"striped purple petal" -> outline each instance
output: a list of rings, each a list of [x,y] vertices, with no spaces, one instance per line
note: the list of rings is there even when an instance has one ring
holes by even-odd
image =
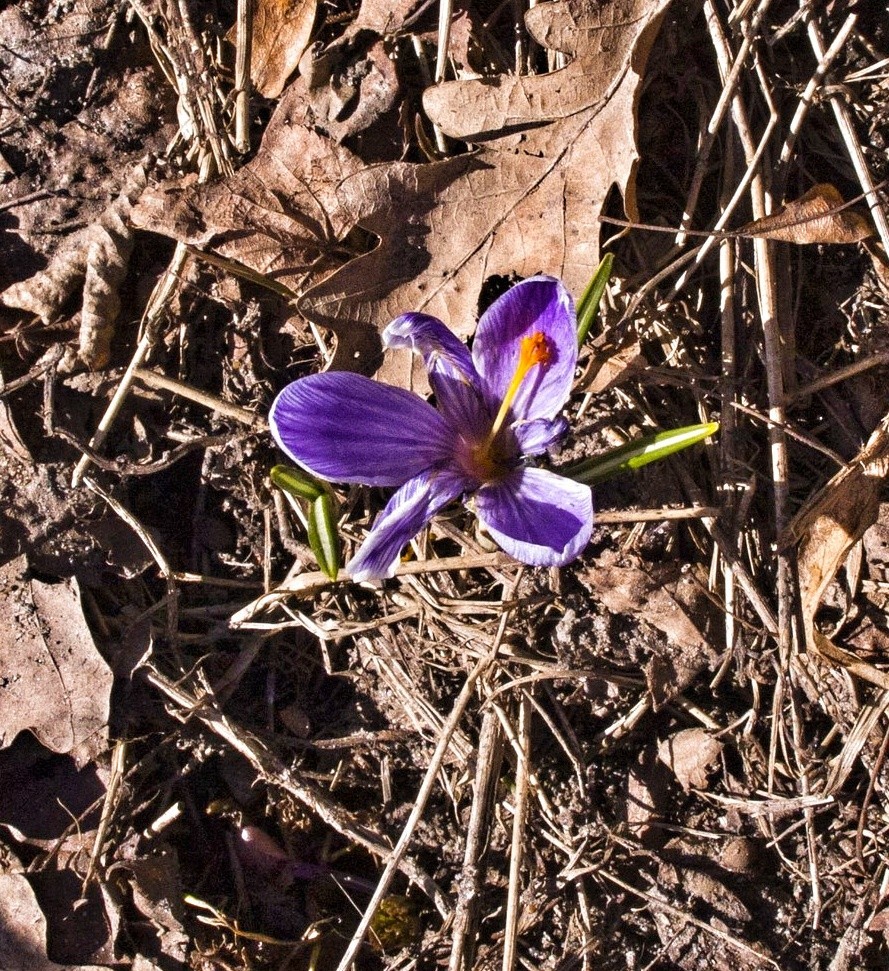
[[[383,332],[383,343],[386,348],[405,348],[422,355],[439,410],[461,431],[481,434],[492,418],[484,404],[480,390],[479,379],[468,348],[442,321],[428,314],[414,312],[402,315],[391,322]]]
[[[577,357],[576,316],[572,296],[558,279],[538,275],[521,282],[497,299],[479,320],[472,349],[472,355],[489,409],[496,413],[515,373],[522,339],[536,333],[543,333],[550,355],[549,363],[534,366],[522,383],[511,408],[513,421],[555,417],[566,402],[571,390]]]
[[[511,429],[517,443],[518,450],[521,454],[530,456],[539,455],[556,445],[564,438],[568,430],[568,422],[561,416],[554,419],[540,419],[516,422]]]
[[[284,452],[315,475],[331,481],[396,487],[437,463],[448,461],[454,454],[455,436],[451,426],[435,408],[411,392],[376,382],[363,376],[347,372],[335,372],[309,376],[287,385],[274,401],[269,418],[272,434]]]
[[[392,576],[397,568],[403,548],[432,518],[438,510],[471,487],[471,483],[457,470],[451,467],[427,470],[411,479],[398,490],[378,517],[364,542],[344,571],[356,581],[376,581]]]
[[[593,520],[592,493],[588,487],[546,470],[530,467],[518,468],[502,479],[483,485],[476,495],[476,509],[479,518],[502,549],[519,561],[532,565],[562,566],[580,555],[590,538]]]

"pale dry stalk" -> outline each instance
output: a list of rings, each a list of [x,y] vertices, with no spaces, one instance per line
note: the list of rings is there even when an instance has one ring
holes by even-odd
[[[776,168],[775,187],[784,187],[787,169],[793,154],[794,149],[805,119],[819,89],[823,84],[829,68],[846,43],[857,22],[857,13],[849,15],[830,45],[820,58],[811,78],[801,94],[795,111],[788,128],[788,132],[781,150]]]
[[[767,239],[755,238],[753,242],[756,284],[762,330],[770,418],[769,439],[774,506],[775,533],[780,536],[788,522],[789,485],[786,441],[783,428],[785,421],[784,365],[781,332],[778,316],[777,284],[771,245]],[[779,550],[776,555],[776,580],[778,603],[778,637],[782,671],[787,671],[792,650],[792,598],[790,562],[786,552]],[[727,75],[730,62],[730,48],[714,5],[709,0],[705,5],[705,13],[721,74]],[[740,96],[736,94],[732,101],[732,118],[749,167],[757,150],[752,137],[746,108]],[[763,173],[757,169],[750,182],[751,204],[754,218],[761,219],[769,213],[770,203]]]
[[[533,710],[528,694],[522,690],[520,697],[516,752],[517,762],[515,781],[515,799],[510,857],[508,893],[504,926],[503,971],[514,971],[518,957],[517,945],[521,912],[521,883],[529,807],[529,796],[531,784],[530,749],[530,729]]]
[[[680,225],[683,231],[689,227],[695,212],[699,195],[709,164],[709,158],[716,137],[735,94],[752,48],[752,40],[771,0],[767,0],[758,7],[724,82],[722,91],[703,135],[698,149],[696,165]],[[676,246],[683,246],[687,238],[685,232],[679,232],[676,239]]]
[[[841,134],[845,144],[885,251],[889,254],[889,220],[870,173],[864,153],[856,134],[853,120],[847,104],[838,94],[832,93],[829,100]],[[808,36],[815,56],[820,60],[825,59],[826,51],[821,31],[807,4],[802,3],[801,7],[806,23]]]
[[[489,707],[483,714],[476,757],[476,771],[473,786],[473,798],[467,830],[462,869],[457,882],[458,890],[451,935],[452,941],[448,971],[462,971],[473,966],[475,938],[480,921],[481,890],[484,867],[482,856],[488,837],[493,809],[493,800],[502,762],[504,737],[496,714]]]
[[[463,717],[474,695],[478,683],[495,663],[510,615],[510,609],[504,609],[498,629],[489,652],[481,658],[467,677],[445,724],[430,761],[410,815],[395,846],[390,853],[375,891],[337,967],[337,971],[348,971],[364,940],[379,906],[386,893],[421,819],[450,745],[451,738]],[[504,601],[509,601],[523,574],[519,570],[514,587],[504,592]]]
[[[235,123],[234,140],[235,149],[242,155],[250,151],[250,107],[251,85],[251,58],[253,34],[253,0],[237,0],[236,23],[236,54],[234,87],[235,99],[234,119]]]

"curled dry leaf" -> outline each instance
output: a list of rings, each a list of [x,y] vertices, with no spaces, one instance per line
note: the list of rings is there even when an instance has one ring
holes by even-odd
[[[163,965],[172,968],[181,968],[183,956],[188,952],[189,938],[183,927],[186,917],[183,901],[184,894],[178,856],[167,846],[155,846],[150,854],[144,855],[131,848],[125,862],[115,863],[109,868],[109,875],[114,877],[113,885],[119,891],[126,887],[125,897],[127,909],[135,909],[143,922],[145,933],[154,937],[152,951],[164,957]]]
[[[113,676],[108,666],[99,654],[83,616],[78,585],[74,579],[49,584],[29,577],[26,559],[20,556],[0,568],[0,656],[3,660],[3,706],[0,710],[0,746],[5,747],[23,730],[31,730],[41,743],[54,752],[65,753],[104,728],[107,722]]]
[[[83,282],[83,298],[80,327],[78,356],[91,370],[106,366],[110,355],[110,344],[120,307],[119,289],[124,280],[133,247],[133,235],[128,216],[132,203],[145,185],[145,172],[138,166],[121,194],[92,225],[72,235],[56,252],[46,269],[28,279],[12,285],[0,295],[0,300],[5,306],[31,312],[48,325],[58,317],[64,304],[79,285]]]
[[[889,688],[889,679],[884,673],[861,661],[836,645],[816,628],[815,617],[828,586],[843,565],[851,549],[877,519],[881,495],[889,469],[889,415],[881,422],[859,454],[827,483],[797,515],[782,538],[783,546],[798,542],[798,565],[801,609],[808,648],[845,667],[853,673],[884,688]]]
[[[78,357],[93,371],[106,366],[110,358],[111,341],[121,306],[119,291],[125,279],[134,243],[134,235],[128,221],[128,214],[134,201],[145,184],[145,173],[139,168],[128,186],[91,229],[89,238],[79,336]]]
[[[798,199],[788,203],[775,213],[745,225],[739,232],[743,234],[799,244],[850,244],[862,241],[874,235],[874,231],[865,217],[856,211],[845,208],[845,202],[837,189],[830,183],[815,185]]]

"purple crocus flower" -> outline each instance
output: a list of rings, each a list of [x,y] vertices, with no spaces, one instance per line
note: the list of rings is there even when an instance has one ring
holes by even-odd
[[[271,432],[285,453],[320,479],[398,488],[346,570],[356,580],[376,580],[394,575],[403,546],[443,507],[459,496],[471,496],[479,519],[504,551],[530,565],[563,565],[580,555],[590,537],[593,513],[590,487],[523,462],[523,457],[539,455],[562,438],[568,426],[560,414],[571,390],[577,355],[576,319],[572,298],[560,281],[542,275],[523,281],[501,296],[479,319],[471,352],[437,317],[412,312],[394,319],[383,332],[384,346],[411,349],[423,356],[436,401],[436,408],[413,393],[348,372],[329,372],[300,379],[284,388],[273,404],[270,417]]]

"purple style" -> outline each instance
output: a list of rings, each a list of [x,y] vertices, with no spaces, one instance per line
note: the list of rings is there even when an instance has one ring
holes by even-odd
[[[273,403],[269,420],[274,438],[286,454],[320,479],[398,488],[346,570],[353,579],[374,581],[394,575],[403,548],[443,506],[460,496],[472,497],[476,514],[498,544],[515,559],[531,565],[562,566],[579,556],[590,538],[593,516],[590,487],[521,461],[524,456],[540,455],[560,440],[568,428],[560,413],[571,391],[577,355],[576,319],[572,298],[560,281],[542,275],[523,281],[503,295],[480,317],[471,352],[439,319],[419,312],[402,315],[390,323],[382,335],[385,347],[408,348],[422,355],[436,399],[436,408],[413,393],[343,371],[309,376],[286,386]]]

